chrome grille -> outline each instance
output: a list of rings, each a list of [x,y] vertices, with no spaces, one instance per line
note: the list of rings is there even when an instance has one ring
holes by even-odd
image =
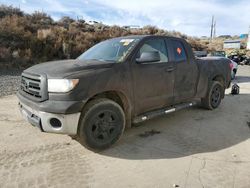
[[[41,75],[37,75],[31,74],[23,73],[21,77],[21,84],[20,88],[23,94],[29,98],[30,98],[36,101],[42,101],[46,99],[47,97],[47,90],[45,86],[46,86],[45,80]]]

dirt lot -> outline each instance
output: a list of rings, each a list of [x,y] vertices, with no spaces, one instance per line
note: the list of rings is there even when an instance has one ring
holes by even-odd
[[[227,188],[234,187],[250,188],[250,122],[250,101],[250,66],[241,66],[239,71],[237,80],[241,88],[241,94],[236,96],[227,95],[219,108],[213,111],[209,111],[196,107],[181,111],[143,123],[127,131],[120,142],[112,148],[100,153],[94,153],[84,148],[78,143],[67,136],[42,133],[37,129],[31,126],[22,119],[18,111],[16,95],[1,97],[0,99],[0,187],[109,187],[150,187],[187,187],[191,188],[202,187],[223,187]]]

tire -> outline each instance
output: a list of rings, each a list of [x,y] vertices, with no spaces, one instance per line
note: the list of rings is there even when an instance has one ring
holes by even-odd
[[[213,81],[207,93],[206,97],[201,99],[202,106],[207,109],[211,110],[215,109],[220,105],[222,98],[222,97],[224,94],[224,89],[221,83],[217,81]]]
[[[84,146],[91,150],[103,150],[109,147],[118,141],[122,135],[124,131],[125,127],[125,115],[123,110],[120,105],[113,101],[108,99],[95,99],[88,104],[83,111],[79,122],[78,129],[78,141]]]

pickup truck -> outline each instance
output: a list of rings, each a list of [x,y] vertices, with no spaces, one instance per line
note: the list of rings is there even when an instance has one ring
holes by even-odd
[[[38,64],[22,71],[20,88],[17,95],[19,99],[19,108],[22,114],[29,123],[39,128],[44,132],[66,134],[76,138],[83,145],[92,150],[101,150],[109,147],[118,141],[126,128],[130,128],[135,123],[139,123],[157,116],[170,113],[193,105],[200,100],[203,107],[211,110],[217,108],[224,97],[225,89],[229,87],[231,79],[230,60],[223,58],[216,58],[196,59],[189,44],[183,39],[171,37],[143,35],[144,36],[129,36],[110,39],[99,43],[88,50],[76,59],[56,61]]]

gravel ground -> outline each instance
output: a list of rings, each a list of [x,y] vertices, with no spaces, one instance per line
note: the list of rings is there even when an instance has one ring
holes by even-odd
[[[20,76],[22,71],[20,70],[15,69],[13,70],[0,70],[0,97],[8,95],[15,94],[18,88],[20,81]]]
[[[23,119],[18,110],[17,99],[15,95],[0,97],[0,188],[15,187],[40,188],[44,187],[97,188],[133,188],[167,188],[171,187],[190,188],[250,188],[250,182],[250,106],[250,66],[239,66],[236,81],[240,87],[240,95],[230,96],[230,88],[226,90],[226,95],[219,108],[215,110],[204,110],[197,106],[144,122],[139,126],[127,130],[117,144],[107,150],[97,153],[92,152],[83,147],[76,141],[65,135],[42,133]]]

